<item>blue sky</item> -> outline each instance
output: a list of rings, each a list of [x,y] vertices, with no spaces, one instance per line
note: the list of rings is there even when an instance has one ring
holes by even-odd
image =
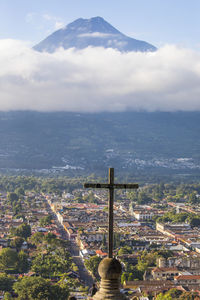
[[[122,32],[130,36],[147,41],[158,47],[168,43],[195,49],[200,49],[200,20],[199,16],[200,6],[200,0],[126,0],[122,1],[118,0],[75,0],[71,1],[65,0],[0,0],[0,39],[8,38],[31,41],[31,44],[37,43],[60,26],[65,25],[80,17],[87,18],[97,16],[101,16]]]

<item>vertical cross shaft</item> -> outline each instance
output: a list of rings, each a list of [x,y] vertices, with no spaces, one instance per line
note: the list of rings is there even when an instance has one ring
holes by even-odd
[[[109,199],[108,203],[109,213],[108,219],[109,217],[109,230],[108,243],[109,248],[108,257],[111,258],[113,257],[113,211],[114,193],[114,168],[109,168],[109,182],[108,182],[110,186],[109,189]]]

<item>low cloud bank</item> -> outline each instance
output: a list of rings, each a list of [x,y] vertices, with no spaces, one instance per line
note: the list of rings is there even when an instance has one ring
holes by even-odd
[[[139,110],[154,111],[174,111],[178,110],[187,111],[200,110],[200,53],[192,50],[179,48],[172,45],[168,45],[152,53],[121,53],[112,49],[90,48],[78,51],[73,49],[65,50],[61,49],[52,54],[35,52],[20,41],[8,40],[0,40],[0,111],[17,110],[58,111],[87,112]]]

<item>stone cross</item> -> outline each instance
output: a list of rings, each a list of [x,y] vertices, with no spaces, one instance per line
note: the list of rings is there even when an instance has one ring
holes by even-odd
[[[115,184],[114,181],[114,168],[109,168],[109,174],[108,183],[86,183],[84,184],[84,188],[95,188],[108,189],[109,191],[109,197],[108,206],[109,210],[108,221],[109,224],[108,229],[108,243],[109,253],[108,257],[111,258],[113,257],[113,211],[114,193],[114,189],[136,189],[139,187],[138,184]]]

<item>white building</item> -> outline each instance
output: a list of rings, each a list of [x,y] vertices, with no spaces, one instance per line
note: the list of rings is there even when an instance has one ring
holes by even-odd
[[[133,211],[133,215],[137,220],[142,221],[151,220],[153,216],[153,213],[149,212],[141,211]]]

